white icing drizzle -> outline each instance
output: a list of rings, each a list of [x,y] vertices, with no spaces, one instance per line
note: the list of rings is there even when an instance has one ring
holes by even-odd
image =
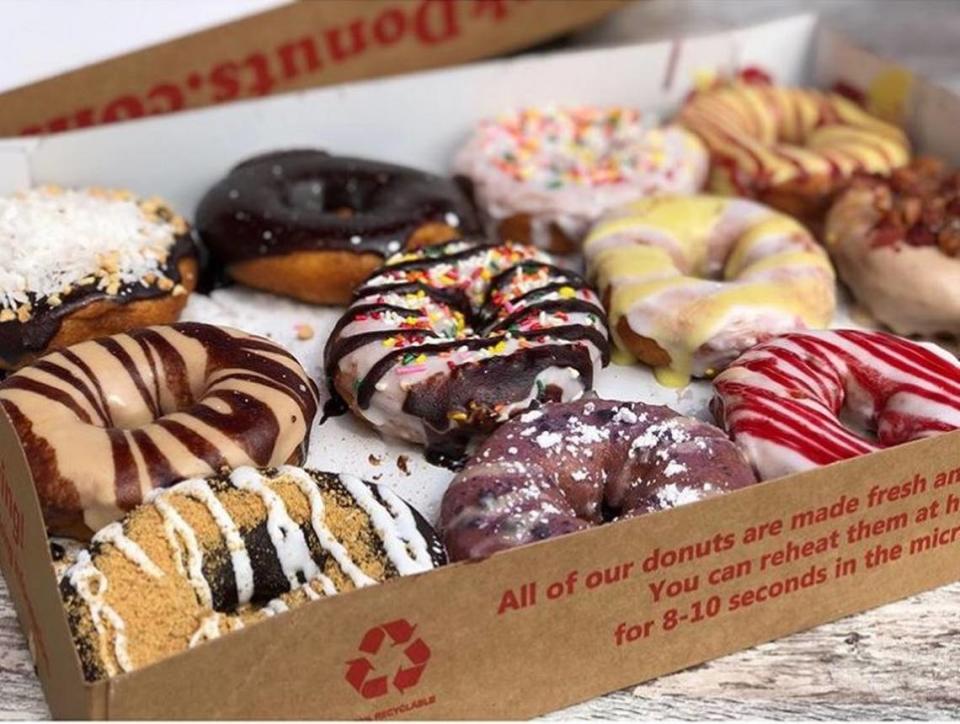
[[[194,478],[179,483],[173,490],[180,494],[186,495],[204,504],[217,524],[228,546],[235,577],[239,604],[249,603],[254,593],[254,578],[251,560],[237,525],[204,479]]]
[[[220,624],[221,614],[216,612],[202,619],[199,627],[190,638],[188,644],[188,648],[193,648],[202,642],[215,639],[221,636]]]
[[[299,526],[289,514],[282,498],[266,484],[260,472],[251,467],[239,467],[230,474],[230,482],[238,489],[254,493],[261,498],[267,510],[266,526],[282,569],[292,588],[296,587],[318,575],[321,571],[312,557],[304,535]]]
[[[358,588],[374,584],[375,580],[362,571],[351,558],[348,551],[334,536],[325,523],[325,508],[322,497],[315,480],[300,468],[289,466],[282,466],[277,470],[282,474],[287,476],[296,483],[309,500],[311,511],[311,524],[322,548],[332,555],[339,566]]]
[[[163,519],[165,535],[174,552],[174,559],[179,573],[186,576],[194,589],[201,604],[208,606],[212,605],[212,592],[202,570],[203,553],[193,529],[182,517],[173,505],[166,499],[166,495],[154,494],[151,501]],[[181,541],[187,546],[187,565],[183,565],[183,552]]]
[[[351,475],[340,474],[340,481],[369,517],[372,525],[383,543],[387,556],[401,575],[407,575],[428,570],[433,567],[428,554],[419,555],[419,551],[411,552],[412,545],[408,546],[415,538],[419,538],[425,552],[426,546],[411,514],[407,519],[397,520],[390,511],[379,503],[368,486],[359,478]]]
[[[103,528],[93,537],[92,542],[102,544],[111,544],[126,558],[136,565],[148,575],[154,578],[160,578],[165,574],[144,551],[141,547],[125,535],[122,524],[117,521]]]
[[[121,616],[106,602],[105,595],[108,588],[108,578],[94,565],[88,550],[79,552],[77,561],[65,574],[71,585],[86,605],[97,633],[101,648],[108,639],[104,624],[104,618],[113,630],[114,658],[122,671],[130,671],[133,667],[127,648],[125,623]],[[112,676],[118,672],[109,656],[101,656],[108,674]]]

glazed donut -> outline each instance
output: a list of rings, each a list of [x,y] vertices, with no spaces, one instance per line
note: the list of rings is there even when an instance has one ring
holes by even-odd
[[[900,334],[960,335],[960,171],[949,172],[937,159],[923,158],[894,172],[888,180],[876,176],[859,178],[835,203],[827,216],[825,240],[840,275],[860,303],[876,319]]]
[[[884,174],[908,162],[910,153],[907,138],[901,130],[870,115],[850,100],[836,94],[801,88],[791,88],[755,82],[733,82],[693,94],[681,110],[678,121],[701,137],[710,151],[711,167],[708,188],[715,192],[755,198],[807,222],[820,223],[833,193],[844,186],[854,173],[861,171]]]
[[[702,195],[689,197],[664,197],[642,200],[615,211],[593,228],[584,246],[590,277],[594,279],[607,306],[613,340],[623,360],[637,359],[653,367],[661,384],[684,387],[691,377],[711,376],[744,350],[773,335],[794,330],[828,326],[835,309],[835,277],[826,254],[800,223],[752,201]]]
[[[27,459],[47,526],[54,533],[83,538],[135,507],[151,489],[168,486],[181,479],[243,464],[272,465],[301,461],[306,454],[307,436],[317,409],[317,389],[298,362],[275,343],[231,329],[196,323],[177,323],[88,341],[51,353],[0,382],[0,404],[14,426]]]
[[[357,158],[339,157],[317,150],[291,150],[256,156],[237,165],[202,198],[196,213],[196,225],[201,238],[231,278],[243,284],[315,304],[347,304],[355,287],[393,253],[426,244],[436,243],[479,232],[481,227],[471,204],[459,187],[451,180],[406,167]]]
[[[176,320],[196,282],[197,264],[195,247],[187,223],[159,199],[139,200],[128,192],[90,188],[71,191],[47,185],[0,198],[0,254],[4,260],[0,272],[0,369],[11,370],[53,349],[64,347],[90,338]]]
[[[536,401],[576,399],[592,386],[595,367],[608,362],[608,336],[602,305],[577,274],[552,265],[546,255],[525,244],[497,245],[459,241],[394,256],[356,292],[355,300],[330,335],[324,355],[331,394],[344,400],[353,412],[384,433],[427,445],[428,460],[449,463],[460,458],[471,439],[490,430]]]
[[[577,250],[591,223],[612,208],[638,198],[661,193],[694,193],[704,184],[709,160],[701,141],[679,127],[651,128],[636,110],[618,107],[602,108],[583,107],[565,108],[524,108],[481,122],[455,160],[455,171],[470,180],[475,197],[495,225],[500,240],[532,243],[553,253],[569,253]]]
[[[747,351],[715,379],[712,407],[715,418],[723,425],[763,479],[776,478],[944,432],[960,428],[960,363],[941,348],[911,341],[885,333],[850,330],[790,333]],[[843,412],[843,419],[858,429],[853,431],[837,417]]]
[[[446,562],[443,548],[427,521],[391,491],[349,476],[291,467],[261,470],[244,466],[227,475],[186,480],[169,489],[154,491],[143,506],[99,531],[89,547],[63,575],[60,586],[71,629],[87,681],[128,672],[309,601],[405,575],[427,571]]]
[[[480,446],[445,492],[441,507],[440,529],[451,560],[486,557],[497,551],[580,530],[623,517],[631,517],[692,502],[753,484],[756,480],[746,460],[720,429],[662,406],[596,399],[549,405],[523,414],[500,427]]]

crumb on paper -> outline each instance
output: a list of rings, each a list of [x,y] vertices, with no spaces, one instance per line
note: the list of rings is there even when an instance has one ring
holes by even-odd
[[[300,323],[295,326],[297,339],[304,341],[312,339],[315,335],[313,327],[310,324],[304,323]]]
[[[382,460],[379,456],[371,453],[368,457],[368,460],[371,465],[378,466],[381,464]]]
[[[396,462],[397,466],[405,475],[409,476],[411,475],[408,464],[409,460],[408,456],[401,454],[397,458]]]

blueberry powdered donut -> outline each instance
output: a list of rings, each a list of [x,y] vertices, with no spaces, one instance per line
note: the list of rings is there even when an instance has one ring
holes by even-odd
[[[131,192],[93,188],[72,190],[46,185],[0,198],[0,321],[0,370],[14,369],[51,350],[93,338],[153,324],[175,322],[195,286],[197,270],[196,249],[187,223],[159,199],[138,199]]]
[[[202,239],[216,260],[225,265],[228,276],[243,284],[315,304],[348,304],[353,289],[380,265],[385,257],[400,251],[478,233],[481,228],[471,202],[452,180],[407,167],[358,158],[334,156],[320,150],[289,150],[260,155],[240,163],[206,193],[196,211],[196,225]]]
[[[456,463],[475,436],[486,434],[508,418],[538,402],[573,400],[592,388],[595,368],[608,363],[609,349],[605,315],[597,296],[576,273],[554,266],[547,255],[526,244],[495,245],[460,240],[394,256],[355,293],[355,300],[332,331],[324,354],[331,394],[383,433],[426,445],[429,461]]]
[[[186,480],[171,488],[157,491],[124,519],[102,529],[61,578],[60,588],[85,676],[91,681],[133,670],[316,599],[434,568],[447,562],[442,545],[427,521],[388,488],[372,485],[355,477],[286,466],[264,469],[241,467],[226,475]]]
[[[597,399],[560,404],[549,404],[525,413],[503,425],[482,444],[449,486],[442,500],[440,527],[451,560],[486,558],[494,552],[592,527],[619,518],[636,516],[685,504],[755,484],[754,472],[736,446],[715,426],[683,416],[667,407]]]

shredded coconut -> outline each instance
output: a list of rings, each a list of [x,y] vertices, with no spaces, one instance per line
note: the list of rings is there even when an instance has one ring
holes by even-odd
[[[0,198],[0,255],[4,260],[0,270],[0,308],[13,309],[40,299],[48,299],[51,304],[59,303],[59,297],[77,285],[94,283],[114,294],[120,285],[145,282],[145,276],[160,276],[177,234],[187,231],[183,220],[176,217],[165,220],[158,214],[165,208],[157,201],[139,201],[128,193],[96,190],[62,190],[51,187],[43,187]]]

